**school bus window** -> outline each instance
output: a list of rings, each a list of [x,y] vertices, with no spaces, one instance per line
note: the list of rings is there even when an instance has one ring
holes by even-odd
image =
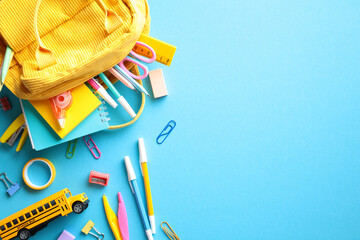
[[[50,208],[50,204],[48,203],[47,203],[43,206],[45,206],[45,210],[46,209]]]
[[[25,215],[27,219],[31,217],[31,214],[30,213],[26,213]]]
[[[67,193],[65,194],[67,198],[70,198],[71,197],[70,193]]]
[[[4,231],[5,230],[5,226],[3,225],[0,227],[1,231]]]
[[[52,206],[56,205],[56,201],[54,200],[53,200],[50,202]]]
[[[39,212],[42,212],[44,209],[41,205],[38,209]]]
[[[23,222],[25,220],[24,216],[20,216],[19,218],[20,222]]]
[[[15,219],[12,221],[14,225],[18,224],[18,220],[16,219]]]
[[[33,216],[37,214],[37,211],[36,210],[32,210],[31,212]]]
[[[7,228],[9,228],[13,225],[9,222],[6,224]]]

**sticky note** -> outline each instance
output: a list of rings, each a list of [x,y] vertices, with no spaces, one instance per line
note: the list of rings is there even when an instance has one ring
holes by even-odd
[[[74,240],[75,238],[76,237],[69,232],[65,230],[64,230],[58,239],[59,240]]]
[[[163,74],[162,69],[156,69],[158,70],[153,70],[149,72],[149,76],[151,85],[152,87],[154,98],[159,98],[168,95],[166,86]]]

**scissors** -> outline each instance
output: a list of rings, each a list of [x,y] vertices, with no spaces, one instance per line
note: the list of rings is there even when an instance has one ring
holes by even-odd
[[[143,47],[147,49],[152,53],[152,57],[151,58],[147,58],[140,55],[136,53],[133,50],[128,54],[133,57],[126,56],[119,64],[120,67],[128,74],[135,79],[143,79],[147,77],[148,73],[148,68],[144,65],[135,59],[137,59],[146,63],[150,63],[154,62],[156,58],[156,54],[154,50],[148,45],[139,41],[137,41],[135,45],[138,45]],[[132,73],[125,67],[124,62],[126,62],[126,61],[134,63],[136,65],[143,70],[144,73],[140,76],[137,76]]]

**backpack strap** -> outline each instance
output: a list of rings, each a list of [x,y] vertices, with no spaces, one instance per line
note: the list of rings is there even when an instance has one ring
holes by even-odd
[[[42,0],[37,0],[34,17],[34,30],[36,39],[38,46],[36,50],[36,58],[38,65],[39,69],[41,70],[56,64],[56,60],[55,56],[51,50],[45,46],[41,40],[38,29],[38,16],[40,7]],[[110,34],[115,30],[122,24],[122,20],[120,18],[117,13],[109,9],[105,5],[102,0],[95,0],[104,11],[106,15],[105,18],[105,22],[104,26],[107,33]]]

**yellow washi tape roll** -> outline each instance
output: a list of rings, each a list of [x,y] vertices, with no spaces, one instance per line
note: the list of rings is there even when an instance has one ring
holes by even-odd
[[[33,189],[37,190],[41,190],[46,188],[51,185],[54,180],[56,175],[56,171],[54,165],[48,160],[44,158],[36,158],[29,160],[25,165],[23,171],[23,179],[27,186]],[[51,175],[49,180],[45,185],[41,186],[36,185],[31,182],[28,175],[28,170],[31,165],[36,162],[42,162],[46,164],[49,167]]]

